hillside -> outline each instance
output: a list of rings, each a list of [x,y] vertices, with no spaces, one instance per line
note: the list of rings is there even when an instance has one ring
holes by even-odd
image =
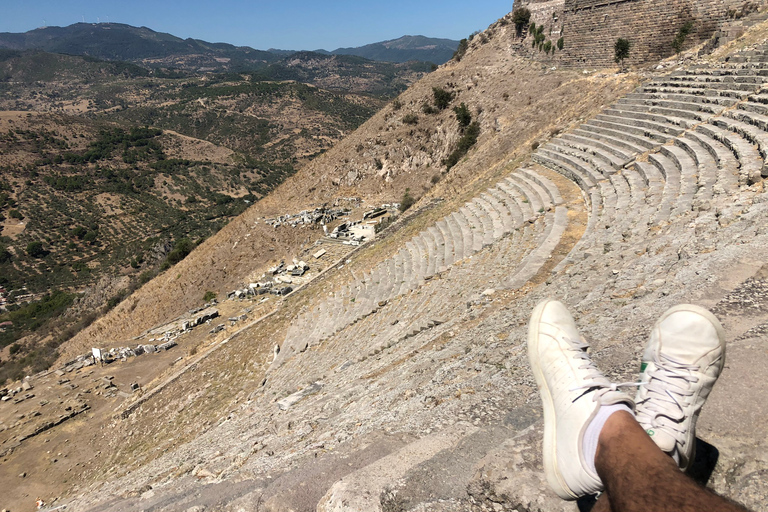
[[[131,64],[40,52],[0,51],[0,237],[0,307],[22,308],[0,316],[0,322],[14,322],[14,327],[0,331],[0,380],[43,369],[56,357],[55,347],[156,274],[176,244],[195,245],[212,234],[310,160],[317,157],[375,113],[387,99],[428,71],[412,65],[376,63],[355,57],[299,55],[257,75],[168,73]],[[53,300],[44,294],[56,296],[57,307],[38,314],[30,312]],[[39,251],[29,252],[30,244],[39,244]],[[19,345],[11,344],[35,331]]]
[[[354,55],[373,60],[392,62],[425,61],[440,65],[451,59],[459,44],[457,40],[430,38],[422,36],[404,36],[397,39],[374,43],[354,48],[340,48],[330,52],[337,55]]]
[[[541,406],[525,348],[528,316],[536,303],[547,296],[562,299],[574,312],[597,365],[615,382],[634,381],[650,325],[670,306],[683,302],[701,303],[720,316],[728,332],[727,365],[699,420],[694,478],[757,511],[767,510],[765,439],[768,411],[764,405],[768,320],[768,201],[766,197],[768,24],[762,22],[721,48],[711,45],[636,69],[564,70],[515,54],[518,36],[509,14],[471,40],[463,57],[428,74],[350,134],[196,248],[170,272],[160,274],[67,343],[58,371],[33,376],[12,399],[0,403],[1,488],[10,489],[7,508],[31,510],[31,497],[44,493],[50,505],[81,511],[202,510],[400,511],[577,510],[576,503],[559,501],[547,488],[541,466]],[[368,243],[356,248],[327,239],[317,224],[274,226],[266,220],[325,204],[352,205],[351,219],[372,207],[409,198],[416,202]],[[265,278],[274,264],[296,258],[311,263],[311,275],[287,295],[224,295]],[[163,345],[177,343],[158,353],[122,356],[104,368],[75,357],[97,349]],[[201,310],[203,289],[217,292],[219,317],[191,328],[213,305]]]

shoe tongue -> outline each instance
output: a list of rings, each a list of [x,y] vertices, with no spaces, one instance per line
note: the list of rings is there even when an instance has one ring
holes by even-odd
[[[661,428],[648,428],[646,431],[658,447],[663,451],[669,453],[673,453],[676,446],[676,442],[674,438],[668,434]]]

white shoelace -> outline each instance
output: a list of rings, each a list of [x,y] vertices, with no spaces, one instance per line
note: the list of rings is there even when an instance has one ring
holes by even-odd
[[[599,391],[592,396],[592,400],[596,401],[599,396],[609,391],[617,391],[619,387],[636,386],[641,384],[635,382],[619,383],[611,383],[597,368],[585,350],[590,346],[582,340],[574,340],[569,338],[565,338],[566,342],[579,352],[573,355],[584,363],[576,368],[580,370],[589,370],[584,379],[590,381],[569,389],[570,392],[581,390],[598,389]]]
[[[681,446],[685,444],[686,434],[689,424],[685,421],[686,409],[694,393],[690,386],[700,379],[692,374],[699,370],[699,366],[682,363],[666,356],[660,355],[661,361],[654,361],[656,368],[648,373],[650,379],[645,387],[647,391],[646,396],[642,402],[638,404],[637,419],[642,424],[648,424],[655,428],[664,428]]]

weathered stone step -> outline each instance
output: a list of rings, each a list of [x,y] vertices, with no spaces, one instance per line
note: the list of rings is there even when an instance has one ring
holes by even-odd
[[[627,115],[638,115],[643,114],[658,115],[670,120],[679,119],[684,123],[690,124],[703,121],[714,115],[714,113],[695,110],[684,110],[662,106],[655,106],[644,103],[617,103],[611,107],[610,111],[619,111],[627,113]]]
[[[677,191],[677,195],[673,209],[673,215],[681,215],[691,210],[694,197],[698,189],[698,170],[697,165],[693,158],[681,147],[674,145],[665,145],[660,148],[660,152],[672,161],[679,173],[680,187]]]
[[[494,237],[498,238],[510,232],[514,229],[515,225],[514,221],[507,206],[494,196],[491,192],[491,188],[479,197],[486,202],[497,212],[500,225],[498,233],[494,231]]]
[[[721,194],[738,190],[739,182],[739,164],[731,150],[722,143],[703,133],[696,131],[687,132],[685,137],[696,142],[706,149],[715,161],[717,169],[717,178],[713,190],[713,194]]]
[[[548,200],[542,196],[544,201],[548,206],[553,204],[558,205],[562,204],[563,200],[558,188],[552,181],[533,170],[521,168],[517,170],[518,175],[525,177],[534,182],[544,189],[548,197]]]
[[[572,134],[586,138],[606,143],[621,149],[628,158],[633,159],[638,155],[645,152],[645,148],[612,135],[606,130],[598,128],[593,129],[588,126],[583,125],[572,131]]]
[[[626,123],[627,120],[623,118],[613,118],[610,120],[603,120],[599,115],[586,123],[589,125],[605,128],[623,133],[626,138],[630,134],[634,136],[633,142],[638,143],[648,149],[655,147],[660,143],[665,143],[671,138],[670,134],[650,128],[634,126]],[[678,130],[673,136],[679,134],[683,130]]]
[[[658,209],[653,219],[654,225],[658,225],[668,221],[671,217],[671,213],[680,189],[680,175],[675,163],[662,153],[651,153],[648,157],[650,162],[657,168],[664,179],[664,187],[661,201]]]
[[[768,117],[737,109],[727,112],[725,116],[712,120],[715,125],[734,131],[754,144],[758,146],[758,149],[763,159],[768,158],[768,134],[765,130],[768,125]]]
[[[494,238],[493,233],[494,228],[493,221],[488,212],[485,211],[479,204],[475,198],[472,201],[468,202],[465,206],[474,216],[477,220],[479,229],[477,235],[481,242],[479,250],[493,243]]]
[[[522,211],[517,202],[514,196],[510,195],[502,186],[501,184],[497,184],[494,188],[488,190],[488,193],[498,200],[506,209],[511,220],[511,229],[515,229],[523,224],[526,220],[523,215]]]
[[[735,133],[728,130],[723,129],[712,124],[701,124],[695,130],[725,144],[736,155],[740,168],[740,184],[745,185],[755,183],[761,179],[761,172],[763,165],[763,161],[758,152],[751,144]]]
[[[559,153],[544,151],[540,149],[534,154],[532,158],[535,162],[559,173],[578,184],[581,189],[586,193],[595,186],[595,181],[590,174],[586,173],[579,167],[573,165],[568,161],[562,159]]]
[[[589,162],[569,154],[551,150],[546,145],[537,151],[537,153],[549,157],[549,159],[566,166],[570,169],[579,173],[583,178],[587,184],[587,188],[596,184],[599,180],[604,179],[603,173]]]
[[[668,99],[662,95],[658,94],[643,93],[645,94],[639,94],[627,95],[615,104],[620,108],[632,105],[638,105],[643,106],[650,111],[652,107],[659,107],[681,111],[702,112],[712,114],[718,114],[727,107],[711,103],[702,102],[702,98],[690,95],[686,96],[681,96],[684,100]]]
[[[531,179],[529,175],[525,173],[517,172],[512,175],[517,182],[525,186],[529,190],[535,199],[534,208],[535,212],[542,213],[552,205],[552,199],[546,188],[541,186],[536,180]]]
[[[617,125],[596,121],[590,121],[580,126],[580,130],[590,131],[600,135],[611,137],[615,139],[621,140],[634,147],[636,155],[656,148],[668,140],[665,136],[662,140],[655,140],[649,137],[642,135],[638,135],[628,131],[625,126]]]
[[[572,146],[586,151],[590,151],[594,149],[601,149],[605,155],[612,155],[612,165],[616,168],[620,168],[633,160],[634,154],[628,153],[624,150],[605,141],[585,137],[572,133],[562,134],[558,139],[553,139],[553,142],[560,141],[566,142]]]
[[[601,152],[595,151],[591,151],[586,147],[582,145],[568,143],[568,141],[562,140],[554,140],[544,145],[544,149],[577,158],[583,160],[590,165],[602,175],[607,175],[616,171],[617,169],[612,161],[604,156]],[[621,160],[615,159],[616,165]]]
[[[459,227],[461,232],[462,246],[462,257],[466,258],[470,256],[474,253],[473,244],[473,235],[467,219],[461,211],[452,213],[452,216],[455,222]]]
[[[766,77],[753,74],[700,74],[690,73],[674,74],[674,73],[666,78],[666,81],[673,82],[684,82],[709,83],[736,83],[761,85],[764,81]],[[696,70],[687,70],[691,72]]]
[[[695,140],[686,137],[682,137],[675,140],[675,144],[686,152],[694,161],[698,169],[697,184],[698,189],[695,193],[695,201],[693,205],[694,209],[708,209],[712,198],[714,194],[714,186],[717,180],[717,163],[710,153],[700,144]]]
[[[497,188],[503,190],[515,203],[520,210],[523,221],[524,222],[531,220],[535,218],[535,213],[532,208],[530,201],[515,183],[508,179],[504,179],[497,183]]]
[[[505,234],[505,230],[501,215],[501,214],[493,205],[483,198],[484,193],[475,198],[473,202],[485,211],[485,213],[492,221],[490,235],[491,240],[488,245]],[[485,235],[489,235],[487,231]]]
[[[698,119],[694,119],[689,117],[674,117],[651,112],[627,110],[616,108],[610,108],[603,111],[606,114],[616,117],[648,121],[663,125],[671,126],[676,128],[684,130],[692,126],[698,122]]]
[[[545,217],[546,231],[535,249],[523,259],[517,270],[512,276],[507,285],[510,289],[516,289],[525,285],[529,280],[535,276],[548,260],[559,243],[563,234],[567,228],[568,224],[568,209],[563,205],[556,207],[554,214],[549,212]]]
[[[445,265],[445,246],[446,244],[442,233],[437,226],[437,224],[429,227],[428,230],[434,239],[436,244],[436,250],[433,272],[435,273],[440,272]]]
[[[659,79],[641,87],[643,89],[663,88],[670,87],[685,89],[696,89],[716,91],[725,91],[729,93],[738,93],[742,95],[746,92],[753,92],[760,87],[761,82],[757,83],[746,81],[728,80],[730,81],[718,81],[714,80],[706,81],[682,80],[675,78]]]
[[[483,239],[484,231],[481,218],[480,220],[469,207],[468,209],[467,204],[459,209],[459,213],[466,219],[471,235],[470,239],[471,243],[468,254],[471,255],[483,249]]]

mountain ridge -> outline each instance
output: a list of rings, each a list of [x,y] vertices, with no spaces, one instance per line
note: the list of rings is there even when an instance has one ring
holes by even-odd
[[[223,42],[210,42],[195,38],[181,38],[169,33],[159,32],[145,26],[138,27],[120,23],[77,23],[64,27],[53,26],[34,29],[23,33],[0,32],[0,48],[12,50],[41,50],[54,53],[88,56],[108,60],[120,60],[142,63],[151,67],[167,65],[169,57],[190,56],[207,56],[206,66],[243,70],[254,70],[304,50],[260,50],[247,46],[239,46]],[[450,59],[458,45],[458,41],[417,36],[404,36],[397,39],[373,43],[357,48],[340,48],[333,51],[317,50],[315,52],[336,55],[354,55],[378,61],[401,63],[413,60],[425,61],[441,64]]]

